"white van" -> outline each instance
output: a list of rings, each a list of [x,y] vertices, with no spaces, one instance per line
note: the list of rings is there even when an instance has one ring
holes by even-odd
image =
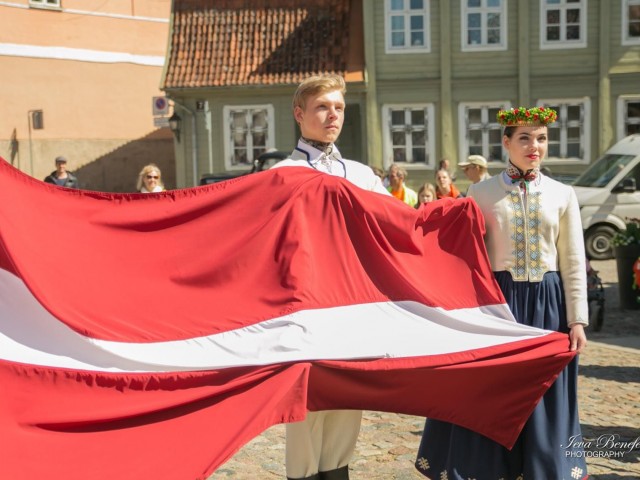
[[[624,229],[627,218],[640,218],[640,134],[633,134],[618,142],[574,181],[572,185],[576,192],[581,211],[582,226],[585,232],[585,246],[587,255],[592,259],[599,260],[613,258],[612,238],[616,231]]]

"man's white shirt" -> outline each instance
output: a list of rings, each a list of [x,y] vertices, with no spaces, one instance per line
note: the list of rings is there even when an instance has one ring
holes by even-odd
[[[295,166],[311,168],[328,174],[345,178],[357,186],[366,190],[374,191],[382,194],[389,195],[389,192],[383,187],[381,179],[375,175],[373,171],[369,166],[353,160],[343,159],[337,147],[333,144],[331,152],[328,154],[300,140],[288,159],[283,160],[275,164],[270,168],[277,168],[291,166]]]

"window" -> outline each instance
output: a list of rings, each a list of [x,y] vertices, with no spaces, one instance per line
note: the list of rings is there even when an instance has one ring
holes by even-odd
[[[386,53],[406,53],[429,52],[430,48],[429,21],[429,0],[386,0],[385,7],[385,19]]]
[[[617,103],[618,111],[618,139],[621,139],[629,135],[636,133],[640,133],[640,96],[624,96],[619,98]]]
[[[403,105],[385,105],[382,110],[383,116],[384,142],[384,156],[385,168],[392,163],[400,163],[424,166],[434,166],[435,150],[435,143],[434,108],[432,104],[405,104]]]
[[[540,6],[541,12],[540,16],[541,24],[541,48],[545,49],[558,48],[575,48],[586,47],[586,15],[587,9],[586,4],[586,0],[542,0]]]
[[[622,3],[623,12],[622,13],[622,45],[636,45],[640,44],[640,0],[624,0]]]
[[[569,160],[589,163],[590,159],[588,131],[590,133],[590,99],[575,99],[547,100],[543,99],[536,104],[552,108],[557,111],[558,116],[556,122],[548,126],[548,148],[547,157],[550,161],[563,160]]]
[[[465,158],[470,155],[475,154],[482,155],[490,162],[506,162],[506,158],[503,154],[502,149],[502,127],[497,120],[497,112],[502,109],[511,108],[508,103],[485,105],[487,104],[467,103],[462,103],[459,108],[461,146],[460,147],[460,158]]]
[[[272,105],[257,105],[253,106],[227,106],[223,108],[225,141],[224,145],[225,155],[225,167],[230,170],[237,169],[244,169],[251,166],[254,159],[267,149],[274,147],[274,117]]]
[[[29,0],[29,4],[31,7],[52,8],[56,8],[56,9],[61,7],[61,0]]]
[[[474,51],[505,50],[507,47],[506,30],[506,23],[507,17],[506,6],[507,2],[504,0],[461,0],[462,4],[462,36],[461,43],[463,51]]]

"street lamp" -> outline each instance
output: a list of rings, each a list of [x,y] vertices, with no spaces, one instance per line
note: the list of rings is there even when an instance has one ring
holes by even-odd
[[[181,122],[181,118],[175,111],[172,116],[168,119],[170,129],[174,133],[175,137],[178,142],[180,141]]]

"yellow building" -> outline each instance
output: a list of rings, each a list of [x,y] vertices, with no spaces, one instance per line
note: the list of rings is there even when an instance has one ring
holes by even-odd
[[[142,165],[152,162],[159,164],[169,187],[175,184],[173,138],[168,128],[159,128],[162,122],[154,119],[153,97],[164,96],[159,87],[165,58],[171,0],[7,0],[0,3],[0,156],[27,174],[42,179],[54,169],[54,158],[60,155],[67,157],[69,169],[78,175],[82,187],[96,190],[131,191],[135,189],[136,176]],[[160,100],[155,109],[159,118],[168,115]]]

